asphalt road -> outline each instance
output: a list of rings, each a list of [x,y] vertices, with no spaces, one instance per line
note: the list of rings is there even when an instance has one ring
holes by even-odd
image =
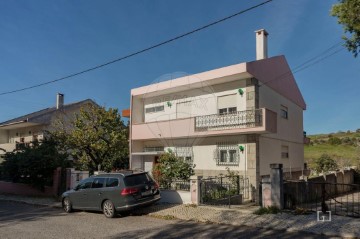
[[[60,209],[36,206],[14,202],[0,201],[0,238],[37,238],[99,238],[204,238],[208,239],[215,238],[287,238],[303,238],[307,239],[316,238],[327,238],[322,236],[300,232],[287,232],[240,226],[209,224],[182,221],[176,220],[167,220],[159,219],[144,215],[138,216],[131,215],[112,219],[107,219],[103,214],[94,212],[78,212],[67,214]]]

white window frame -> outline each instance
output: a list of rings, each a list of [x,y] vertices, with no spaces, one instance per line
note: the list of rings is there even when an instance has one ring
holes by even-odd
[[[217,145],[216,154],[216,162],[218,166],[238,166],[240,162],[240,157],[239,146],[236,144],[219,144]],[[234,150],[235,152],[235,153],[233,152]]]

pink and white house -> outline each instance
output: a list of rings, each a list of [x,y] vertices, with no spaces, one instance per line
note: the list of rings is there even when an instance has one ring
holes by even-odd
[[[130,127],[130,164],[132,169],[139,169],[150,171],[160,155],[170,149],[180,157],[195,164],[196,175],[213,176],[226,173],[227,168],[249,178],[252,185],[258,185],[261,175],[269,175],[269,164],[276,163],[282,163],[285,171],[302,171],[304,166],[303,127],[303,112],[307,107],[284,56],[267,57],[267,32],[263,29],[256,32],[256,60],[242,63],[170,80],[156,83],[131,90]]]

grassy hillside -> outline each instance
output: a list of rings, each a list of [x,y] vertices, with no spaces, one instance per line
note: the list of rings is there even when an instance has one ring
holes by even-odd
[[[311,144],[305,146],[305,160],[309,165],[311,167],[314,159],[318,158],[324,153],[328,154],[335,159],[340,167],[349,166],[360,166],[360,132],[349,132],[342,132],[327,134],[321,134],[308,136],[311,140]]]

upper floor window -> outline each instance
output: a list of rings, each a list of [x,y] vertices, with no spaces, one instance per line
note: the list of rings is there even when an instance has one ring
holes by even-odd
[[[282,118],[287,119],[288,119],[288,108],[285,106],[281,105],[280,114]]]
[[[235,113],[237,110],[237,98],[236,94],[232,94],[232,95],[219,96],[218,99],[218,112],[220,115],[224,114]]]
[[[285,159],[289,158],[289,147],[287,146],[281,146],[281,158]]]
[[[145,108],[145,112],[148,113],[153,113],[157,112],[164,111],[164,107],[163,105],[161,106],[154,106],[156,107]]]

